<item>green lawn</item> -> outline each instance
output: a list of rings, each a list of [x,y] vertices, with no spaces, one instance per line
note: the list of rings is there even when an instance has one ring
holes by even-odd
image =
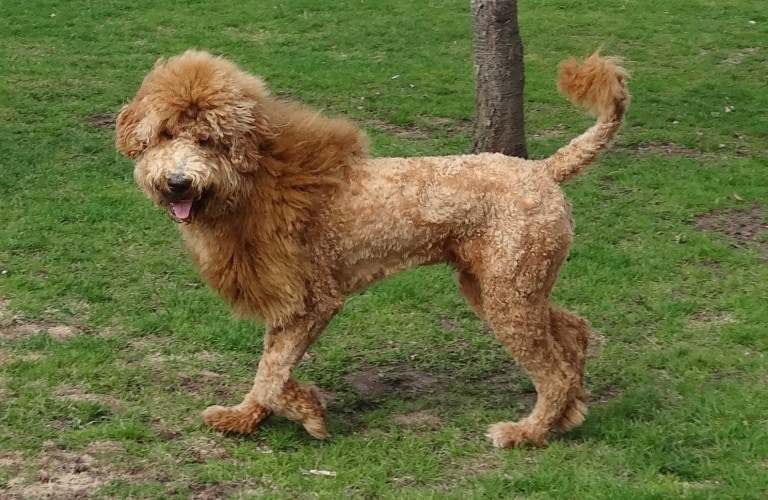
[[[462,301],[449,270],[438,266],[410,271],[353,297],[299,368],[299,379],[316,381],[330,396],[328,441],[313,440],[297,425],[275,417],[251,437],[223,436],[203,427],[199,414],[209,404],[235,404],[249,386],[261,348],[262,327],[231,318],[228,308],[198,278],[168,217],[145,200],[133,182],[131,164],[115,152],[109,116],[131,97],[156,59],[194,47],[225,55],[266,79],[272,90],[357,121],[371,134],[374,155],[453,154],[468,150],[473,112],[470,8],[467,0],[216,1],[4,1],[0,2],[0,497],[76,496],[151,498],[291,497],[434,498],[765,498],[768,494],[768,234],[768,112],[768,9],[756,0],[521,1],[520,22],[526,47],[527,128],[532,156],[546,156],[593,122],[555,92],[556,62],[572,55],[585,56],[598,46],[625,58],[633,100],[621,137],[590,173],[567,185],[577,223],[576,242],[555,291],[556,301],[588,318],[595,327],[587,377],[591,410],[582,428],[554,436],[548,449],[494,450],[482,435],[489,424],[526,415],[535,400],[531,384]]]

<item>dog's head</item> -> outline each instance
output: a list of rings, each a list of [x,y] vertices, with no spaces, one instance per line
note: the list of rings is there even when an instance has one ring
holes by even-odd
[[[176,222],[190,222],[201,216],[214,217],[233,207],[242,196],[242,177],[253,174],[258,169],[260,144],[275,136],[262,107],[269,94],[261,80],[238,69],[234,64],[202,52],[189,51],[167,60],[160,59],[147,75],[133,100],[123,107],[116,120],[116,147],[125,155],[135,160],[134,178],[147,196],[161,206],[166,207]]]

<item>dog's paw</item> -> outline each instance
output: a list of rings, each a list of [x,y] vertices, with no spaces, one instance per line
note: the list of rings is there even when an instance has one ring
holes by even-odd
[[[574,428],[581,424],[585,420],[587,413],[587,405],[583,398],[574,398],[568,405],[561,416],[554,425],[554,428],[561,430],[569,430]]]
[[[331,437],[327,430],[325,424],[324,418],[320,417],[310,417],[301,422],[307,432],[314,437],[318,439],[325,439]]]
[[[543,447],[547,446],[546,437],[546,433],[534,431],[530,424],[522,422],[500,422],[490,426],[486,435],[495,447],[500,448],[510,448],[526,446]]]
[[[230,432],[244,434],[253,434],[258,428],[259,423],[269,415],[269,411],[265,408],[259,408],[255,411],[245,411],[238,407],[225,407],[216,405],[208,407],[202,414],[204,423],[214,429],[223,432]]]
[[[326,402],[318,388],[313,384],[307,384],[298,387],[297,393],[302,395],[296,401],[296,408],[301,416],[299,420],[309,434],[318,439],[325,439],[330,437],[325,424]]]

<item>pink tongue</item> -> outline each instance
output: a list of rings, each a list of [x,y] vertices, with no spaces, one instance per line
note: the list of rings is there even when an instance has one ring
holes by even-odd
[[[170,206],[173,213],[176,218],[182,220],[189,218],[192,207],[193,201],[191,200],[186,200],[175,203],[172,203]]]

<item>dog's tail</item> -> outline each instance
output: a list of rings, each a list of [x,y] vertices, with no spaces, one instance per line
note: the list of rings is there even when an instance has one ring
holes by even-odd
[[[573,58],[560,63],[557,85],[558,90],[576,104],[584,106],[598,115],[597,123],[565,146],[559,149],[555,154],[543,161],[545,167],[557,182],[563,182],[580,173],[592,163],[599,152],[607,146],[621,125],[629,100],[629,96],[626,86],[627,72],[615,63],[619,61],[614,58],[603,58],[596,52],[581,65]]]

